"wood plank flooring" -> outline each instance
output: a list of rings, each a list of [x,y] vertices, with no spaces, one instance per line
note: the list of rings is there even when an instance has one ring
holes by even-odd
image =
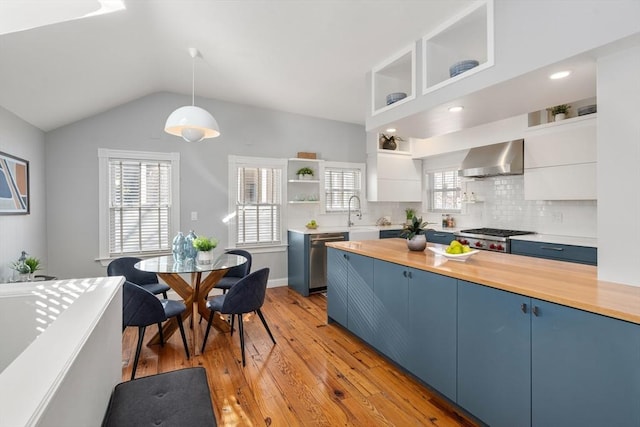
[[[242,367],[238,334],[221,333],[212,328],[205,351],[202,355],[186,360],[179,333],[175,333],[164,346],[143,346],[136,377],[144,376],[192,366],[206,367],[216,417],[220,426],[475,426],[416,380],[401,371],[357,338],[339,326],[326,323],[326,297],[318,294],[305,298],[285,287],[268,288],[263,312],[278,344],[274,346],[256,315],[245,315],[246,367]],[[137,336],[137,328],[128,328],[123,335],[123,382],[130,378]],[[145,342],[156,332],[154,327],[148,327]],[[203,337],[206,324],[204,320],[199,326]]]

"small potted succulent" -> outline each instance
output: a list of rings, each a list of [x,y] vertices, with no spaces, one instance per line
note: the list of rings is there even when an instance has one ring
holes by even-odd
[[[570,105],[565,104],[561,104],[553,107],[550,109],[551,113],[554,117],[554,121],[559,121],[565,119],[567,114],[568,114],[569,109],[571,108]]]
[[[424,232],[429,224],[428,222],[423,222],[421,217],[413,216],[410,222],[404,226],[400,236],[406,238],[408,249],[414,251],[423,251],[426,247],[426,237]]]
[[[193,242],[193,246],[197,251],[197,262],[201,264],[210,264],[213,259],[213,249],[218,245],[218,240],[214,238],[210,238],[202,236],[194,239]]]
[[[299,179],[302,180],[306,179],[310,179],[314,176],[314,172],[311,168],[307,167],[303,167],[298,170],[296,174],[297,174]]]

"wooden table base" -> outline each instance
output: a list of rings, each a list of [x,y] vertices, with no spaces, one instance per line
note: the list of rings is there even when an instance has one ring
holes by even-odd
[[[181,275],[177,273],[158,273],[158,276],[164,280],[183,300],[187,308],[182,317],[185,328],[189,326],[189,318],[192,317],[193,340],[191,354],[196,355],[201,354],[200,336],[200,329],[197,324],[199,320],[196,315],[198,313],[208,320],[209,315],[209,311],[206,307],[206,299],[210,291],[215,285],[226,273],[229,269],[213,270],[201,281],[202,272],[191,273],[191,285],[185,281]],[[179,328],[175,318],[172,318],[163,324],[163,332],[165,341]],[[229,324],[219,316],[216,316],[212,325],[222,332],[228,332],[230,329]],[[160,344],[160,336],[157,332],[148,343],[148,345]],[[188,307],[192,307],[190,311]]]

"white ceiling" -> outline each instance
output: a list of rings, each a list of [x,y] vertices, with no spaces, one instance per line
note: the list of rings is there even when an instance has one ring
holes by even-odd
[[[360,124],[364,124],[366,99],[365,74],[375,65],[421,37],[440,23],[471,4],[472,0],[227,0],[125,0],[126,10],[104,15],[62,22],[6,34],[0,31],[0,105],[42,130],[48,131],[152,93],[162,91],[191,95],[191,60],[187,48],[198,48],[202,56],[196,63],[196,96],[223,100],[312,116]],[[0,0],[0,15],[7,12],[7,5],[25,0]]]

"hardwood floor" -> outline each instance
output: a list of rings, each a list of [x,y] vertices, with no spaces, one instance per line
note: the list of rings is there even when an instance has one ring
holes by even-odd
[[[269,288],[263,312],[277,342],[274,347],[258,317],[252,314],[245,316],[246,367],[242,367],[238,332],[234,336],[212,329],[204,354],[186,360],[179,333],[174,334],[164,346],[143,346],[136,377],[193,366],[205,366],[207,373],[216,417],[220,426],[471,426],[475,424],[463,418],[446,403],[436,397],[425,387],[398,369],[357,338],[339,326],[326,323],[326,298],[319,294],[305,298],[285,287]],[[130,378],[137,336],[137,328],[128,328],[123,335],[123,382]],[[154,327],[148,327],[145,342],[155,333]],[[204,320],[199,326],[203,336],[206,325]]]

